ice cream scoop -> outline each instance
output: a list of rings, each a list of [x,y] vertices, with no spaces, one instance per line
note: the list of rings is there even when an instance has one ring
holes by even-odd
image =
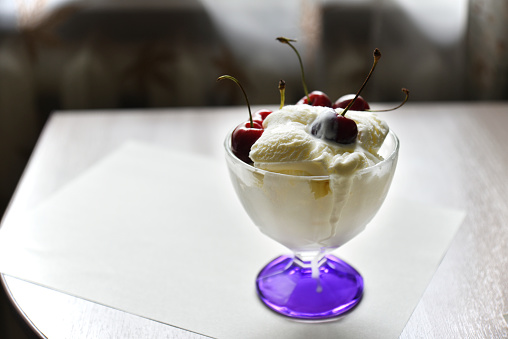
[[[303,105],[295,105],[293,106],[286,106],[267,117],[263,123],[265,131],[252,147],[249,156],[254,162],[255,167],[274,172],[286,174],[314,176],[336,174],[347,176],[361,169],[369,167],[383,160],[377,152],[384,141],[389,130],[388,125],[373,113],[349,111],[347,117],[355,122],[358,130],[358,136],[353,143],[343,144],[332,141],[328,135],[332,133],[320,124],[321,130],[314,131],[315,126],[328,115],[338,113],[334,110],[326,107]]]

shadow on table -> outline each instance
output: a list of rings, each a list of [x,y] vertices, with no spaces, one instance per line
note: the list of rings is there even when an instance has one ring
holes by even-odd
[[[0,338],[7,339],[35,339],[40,337],[35,334],[19,315],[13,307],[9,301],[3,288],[0,292]]]

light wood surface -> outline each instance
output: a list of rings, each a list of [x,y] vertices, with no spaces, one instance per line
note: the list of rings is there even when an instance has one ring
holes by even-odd
[[[467,211],[466,218],[402,334],[401,338],[508,338],[508,326],[503,316],[508,309],[508,103],[438,103],[428,104],[412,103],[395,112],[381,113],[401,140],[401,151],[392,193],[423,203]],[[173,149],[195,152],[217,158],[223,158],[222,142],[227,132],[247,117],[246,108],[192,108],[142,111],[58,112],[52,115],[43,132],[2,223],[7,224],[19,213],[25,213],[126,141],[131,139],[149,142]],[[15,304],[26,319],[40,335],[50,338],[202,338],[203,336],[70,296],[4,275],[3,284]],[[389,107],[373,104],[377,108]]]

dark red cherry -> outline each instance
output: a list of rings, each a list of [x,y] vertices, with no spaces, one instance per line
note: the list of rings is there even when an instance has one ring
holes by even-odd
[[[355,142],[357,138],[358,134],[358,130],[356,122],[353,120],[341,115],[337,115],[338,126],[338,131],[335,140],[336,142],[344,144],[349,144]]]
[[[239,81],[235,78],[229,75],[223,75],[217,78],[218,81],[225,79],[231,80],[239,86],[245,98],[248,109],[249,116],[249,120],[239,125],[233,130],[231,138],[231,149],[234,155],[238,157],[241,160],[249,164],[253,162],[249,157],[250,150],[252,146],[259,138],[262,134],[264,130],[262,125],[262,121],[255,121],[253,117],[248,99],[245,91]],[[265,114],[259,112],[259,116],[261,117]]]
[[[319,115],[311,125],[311,134],[319,138],[343,144],[349,144],[355,142],[358,134],[357,126],[355,121],[339,114],[332,110],[330,110]]]
[[[253,121],[252,128],[250,121],[248,121],[237,126],[232,133],[231,142],[231,147],[233,154],[243,161],[250,164],[252,161],[249,157],[249,155],[252,145],[257,141],[264,131],[261,123],[257,121]]]
[[[343,96],[336,100],[333,106],[334,109],[338,108],[342,108],[342,109],[346,108],[349,103],[354,99],[355,95],[356,94],[349,94]],[[359,111],[363,111],[371,109],[369,105],[363,97],[359,96],[358,97],[355,101],[350,108],[350,110]]]
[[[266,117],[272,113],[272,110],[262,109],[253,114],[253,121],[257,121],[262,123],[266,118]]]
[[[309,104],[307,105],[317,106],[332,107],[332,103],[328,96],[324,93],[320,91],[313,91],[308,95],[309,99],[306,95],[296,103],[299,104]],[[309,102],[308,98],[309,100],[310,98],[310,104]]]

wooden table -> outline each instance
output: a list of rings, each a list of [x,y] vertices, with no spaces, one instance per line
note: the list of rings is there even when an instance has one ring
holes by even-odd
[[[508,337],[508,326],[503,316],[508,309],[508,103],[436,103],[430,104],[410,103],[400,110],[382,114],[401,140],[401,151],[396,177],[400,184],[393,188],[400,194],[423,203],[464,210],[468,213],[465,220],[402,334],[401,338],[495,338]],[[171,148],[204,154],[219,158],[223,157],[222,142],[225,135],[233,126],[246,118],[246,108],[196,108],[132,111],[58,112],[52,115],[43,132],[2,223],[7,224],[18,214],[25,213],[126,141],[132,139],[145,141]],[[3,274],[2,282],[13,303],[29,324],[39,335],[51,338],[195,338],[199,335],[54,291]],[[386,105],[372,105],[381,108]]]

